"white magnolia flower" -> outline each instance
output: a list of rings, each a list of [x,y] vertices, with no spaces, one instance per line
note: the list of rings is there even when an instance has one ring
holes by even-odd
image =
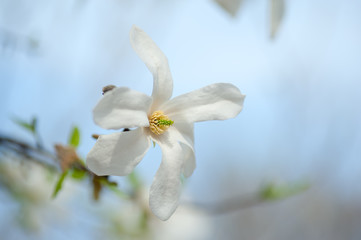
[[[242,109],[244,98],[239,89],[231,84],[223,83],[213,84],[186,94],[171,99],[173,84],[172,78],[166,57],[147,34],[134,25],[130,32],[130,42],[135,51],[151,72],[154,78],[152,96],[148,96],[140,92],[124,87],[118,87],[106,93],[93,110],[93,116],[96,124],[106,129],[136,128],[135,130],[100,136],[96,143],[87,156],[87,166],[98,175],[114,175],[123,176],[129,174],[145,155],[151,145],[151,140],[157,143],[162,151],[162,161],[151,186],[149,202],[151,209],[156,216],[163,220],[167,220],[173,213],[177,207],[180,195],[181,179],[181,174],[188,178],[193,172],[195,167],[193,123],[208,120],[223,120],[236,117]]]

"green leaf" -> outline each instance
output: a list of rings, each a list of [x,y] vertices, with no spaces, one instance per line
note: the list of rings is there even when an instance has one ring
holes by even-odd
[[[124,199],[128,199],[129,197],[128,195],[123,192],[116,186],[109,184],[104,186],[107,186],[109,190],[110,190],[120,197],[120,198]]]
[[[60,190],[61,190],[62,186],[63,183],[68,174],[68,171],[66,171],[62,173],[55,186],[52,196],[52,198],[55,198]]]
[[[147,231],[148,227],[149,213],[145,210],[144,209],[141,213],[141,215],[139,221],[139,225],[140,229],[144,232]]]
[[[104,178],[99,178],[98,176],[98,181],[104,186],[108,188],[110,190],[116,194],[120,197],[124,199],[129,199],[129,196],[118,188],[118,186],[116,182],[110,182],[108,179]]]
[[[35,135],[36,133],[37,120],[34,116],[34,119],[33,117],[30,123],[29,123],[25,121],[18,118],[14,118],[13,121],[15,123],[25,129],[29,131],[33,134]]]
[[[68,143],[69,145],[74,147],[77,148],[79,144],[80,140],[80,133],[78,127],[74,127],[72,130]]]
[[[74,168],[71,173],[71,176],[73,179],[80,180],[84,179],[86,176],[86,172],[83,170]]]
[[[32,128],[34,135],[36,133],[37,127],[37,118],[35,117],[33,117],[31,123]]]
[[[137,173],[136,175],[135,171],[134,171],[128,175],[128,179],[131,185],[134,189],[135,190],[139,189],[141,187],[141,183],[139,179]]]
[[[276,200],[286,198],[291,196],[302,192],[306,190],[310,187],[309,184],[305,183],[297,183],[291,184],[277,185],[272,183],[268,183],[265,187],[262,188],[260,193],[262,198],[268,200]]]

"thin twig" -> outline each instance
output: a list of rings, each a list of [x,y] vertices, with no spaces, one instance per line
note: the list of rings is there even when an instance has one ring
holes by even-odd
[[[14,139],[8,137],[0,136],[0,154],[6,155],[8,153],[14,153],[24,157],[24,159],[29,160],[51,170],[54,170],[58,172],[64,171],[64,169],[61,169],[61,162],[65,160],[60,158],[58,156],[42,148],[37,148],[26,143],[18,140]],[[109,180],[109,176],[98,176],[90,170],[78,159],[72,163],[68,168],[82,171],[88,176],[92,179],[94,191],[96,201],[99,197],[99,192],[103,186],[114,186],[115,183]]]
[[[0,152],[9,151],[10,151],[23,156],[27,159],[35,162],[44,166],[45,167],[50,169],[59,171],[60,169],[58,164],[56,164],[57,157],[53,154],[49,152],[42,148],[38,148],[30,145],[24,142],[14,139],[8,137],[0,136]]]
[[[237,197],[231,198],[214,203],[207,203],[191,202],[187,203],[197,207],[198,208],[202,209],[211,214],[217,215],[230,213],[233,212],[243,209],[245,209],[257,206],[269,200],[267,199],[262,198],[259,194],[253,194],[255,195]]]

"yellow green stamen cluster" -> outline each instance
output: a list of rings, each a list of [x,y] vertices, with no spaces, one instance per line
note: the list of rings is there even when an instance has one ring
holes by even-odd
[[[161,111],[156,111],[152,113],[152,114],[149,118],[149,127],[152,132],[157,135],[160,135],[164,133],[164,132],[175,122],[170,119],[169,119],[167,115],[166,115]]]

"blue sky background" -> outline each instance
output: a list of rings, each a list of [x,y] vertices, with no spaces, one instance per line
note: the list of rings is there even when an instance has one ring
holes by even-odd
[[[224,121],[197,123],[195,127],[195,142],[197,169],[187,183],[184,196],[206,202],[255,191],[267,180],[288,181],[308,180],[317,192],[330,192],[331,196],[346,202],[360,201],[361,188],[357,185],[361,175],[361,107],[360,81],[361,77],[361,1],[347,1],[285,1],[285,15],[275,39],[269,38],[269,2],[265,0],[244,1],[238,14],[234,19],[212,1],[173,1],[157,0],[135,1],[44,1],[0,0],[0,39],[4,45],[0,49],[0,130],[2,134],[32,141],[30,137],[9,120],[14,116],[26,119],[37,116],[39,120],[39,131],[47,147],[51,148],[53,144],[66,142],[71,127],[75,125],[80,127],[82,137],[80,151],[84,158],[94,143],[91,133],[108,133],[92,122],[92,109],[100,98],[102,86],[111,84],[128,87],[150,94],[152,90],[152,76],[131,48],[128,35],[132,24],[136,24],[150,35],[169,59],[174,81],[174,97],[216,82],[230,82],[247,95],[242,113],[235,119]],[[158,147],[149,152],[138,168],[146,183],[150,183],[160,163],[161,155]],[[15,37],[11,44],[4,44],[9,32]],[[36,41],[36,48],[30,47]]]

